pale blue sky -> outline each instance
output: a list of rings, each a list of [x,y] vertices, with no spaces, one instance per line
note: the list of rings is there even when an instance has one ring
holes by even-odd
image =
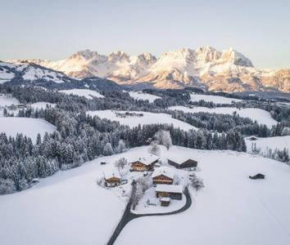
[[[12,58],[41,58],[55,60],[65,58],[78,50],[91,49],[103,54],[107,54],[116,50],[122,50],[130,54],[134,55],[147,51],[159,56],[162,52],[185,47],[192,48],[208,45],[220,49],[232,47],[249,57],[258,68],[290,68],[290,0],[234,0],[230,1],[222,0],[126,0],[0,0],[0,59],[4,60]]]

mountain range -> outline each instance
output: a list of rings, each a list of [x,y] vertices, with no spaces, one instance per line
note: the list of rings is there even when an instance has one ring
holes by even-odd
[[[124,52],[120,51],[114,52],[108,55],[102,55],[94,51],[86,50],[77,52],[66,59],[58,61],[52,61],[36,59],[28,60],[11,60],[7,62],[18,64],[35,64],[50,69],[61,72],[67,76],[80,79],[91,77],[95,77],[105,78],[116,82],[120,85],[126,85],[144,87],[151,87],[163,89],[175,89],[187,87],[197,87],[213,91],[237,92],[246,91],[275,91],[290,92],[290,69],[273,70],[259,69],[255,67],[249,58],[231,48],[221,51],[208,46],[195,49],[185,48],[164,53],[158,58],[149,53],[143,53],[137,56],[131,56]]]

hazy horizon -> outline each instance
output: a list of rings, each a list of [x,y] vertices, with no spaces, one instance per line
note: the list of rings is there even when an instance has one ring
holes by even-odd
[[[85,0],[81,2],[74,0],[50,1],[38,0],[24,0],[20,2],[16,0],[4,1],[0,0],[1,5],[0,14],[0,60],[17,59],[30,59],[35,58],[51,60],[61,60],[80,50],[89,49],[105,55],[117,50],[121,50],[131,55],[137,55],[144,52],[148,52],[158,57],[164,52],[184,48],[194,49],[207,45],[222,51],[230,47],[245,55],[259,68],[290,68],[290,26],[289,17],[290,3],[286,0],[275,2],[258,0],[254,2],[248,0],[242,1],[203,1],[199,0],[189,1],[185,0],[177,1],[170,0],[144,1],[125,0],[121,2],[112,0],[104,1]]]

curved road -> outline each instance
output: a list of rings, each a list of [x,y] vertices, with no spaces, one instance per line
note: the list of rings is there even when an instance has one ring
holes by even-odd
[[[172,215],[184,212],[186,210],[192,205],[192,200],[189,192],[187,187],[186,186],[184,193],[186,198],[186,202],[184,206],[178,210],[166,213],[162,213],[142,214],[135,214],[131,212],[131,208],[132,200],[133,193],[131,196],[128,203],[126,207],[123,215],[114,232],[110,238],[108,243],[106,244],[109,245],[113,245],[119,235],[125,226],[132,220],[140,217],[153,216],[157,216]],[[132,184],[132,193],[136,190],[135,189],[135,185]]]

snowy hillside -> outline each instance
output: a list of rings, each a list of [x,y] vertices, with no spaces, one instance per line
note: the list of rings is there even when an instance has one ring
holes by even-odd
[[[182,106],[172,106],[174,107],[169,107],[170,110],[177,110],[183,111],[189,113],[205,112],[210,113],[222,114],[226,114],[233,115],[233,113],[237,113],[240,117],[249,118],[253,120],[253,121],[257,121],[260,124],[264,124],[270,128],[278,123],[271,117],[270,113],[264,110],[256,108],[249,108],[239,109],[231,107],[219,107],[215,108],[199,107],[195,107],[191,108]]]
[[[279,162],[261,157],[229,151],[202,151],[173,146],[168,152],[162,147],[161,156],[171,155],[192,158],[198,161],[200,170],[196,174],[202,178],[206,187],[196,194],[192,189],[193,205],[184,213],[168,216],[139,218],[132,221],[126,226],[118,238],[115,244],[121,245],[146,244],[167,244],[171,245],[180,244],[191,244],[208,245],[215,244],[232,245],[237,243],[251,245],[263,244],[268,245],[288,245],[290,241],[290,233],[288,228],[290,224],[290,193],[281,189],[290,185],[289,166]],[[141,156],[148,151],[147,147],[133,148],[125,153],[109,157],[103,157],[85,164],[81,167],[69,171],[61,172],[45,179],[41,179],[39,184],[28,190],[10,195],[0,196],[0,230],[1,244],[43,245],[80,244],[106,244],[121,216],[125,206],[125,200],[117,196],[117,192],[100,187],[96,183],[97,174],[107,167],[112,166],[115,161],[121,157],[125,157],[130,161],[136,156]],[[258,172],[266,174],[266,180],[252,181],[247,177]],[[99,163],[103,161],[108,162],[104,167]]]
[[[0,117],[0,133],[6,133],[7,136],[10,136],[15,137],[18,133],[22,133],[24,135],[32,138],[33,142],[36,142],[37,135],[38,133],[43,137],[46,132],[50,133],[54,132],[56,128],[53,125],[42,119],[27,118],[5,117]]]
[[[61,90],[57,92],[68,94],[75,95],[82,97],[84,97],[88,99],[93,99],[94,97],[99,98],[104,98],[104,96],[97,92],[93,90],[85,89],[73,89],[69,90]]]
[[[209,95],[195,94],[191,94],[191,98],[190,100],[194,102],[198,102],[202,100],[206,101],[207,102],[211,102],[215,104],[232,104],[234,102],[242,102],[242,100],[238,99],[229,98],[221,96]]]
[[[52,103],[44,102],[36,102],[38,103],[34,103],[30,105],[33,109],[38,109],[38,110],[42,109],[46,109],[48,107],[55,107],[56,104]]]
[[[160,124],[166,124],[171,125],[171,124],[176,128],[180,128],[184,130],[196,129],[195,127],[191,125],[173,118],[169,114],[159,113],[155,113],[139,111],[129,111],[129,113],[132,113],[136,115],[130,115],[126,116],[126,111],[116,111],[106,110],[104,111],[92,111],[86,112],[90,115],[93,116],[97,116],[101,118],[102,119],[108,119],[112,121],[116,121],[120,122],[120,124],[129,126],[130,128],[135,127],[139,125]]]
[[[255,245],[259,244],[272,245],[276,244],[285,245],[290,244],[290,213],[289,209],[290,201],[290,192],[281,191],[281,187],[289,186],[290,182],[289,175],[289,166],[269,159],[231,152],[199,151],[175,147],[170,151],[177,155],[186,155],[199,161],[200,172],[196,173],[204,179],[205,187],[198,193],[194,194],[194,205],[188,210],[181,214],[169,216],[139,218],[129,223],[116,241],[116,245],[135,244],[143,245],[152,244],[166,244],[170,245],[181,244],[196,244],[203,245],[220,244],[227,245],[240,244]],[[260,172],[266,174],[266,180],[258,181],[249,180],[248,176]],[[150,235],[144,236],[144,230]]]
[[[250,140],[249,137],[246,137],[245,140],[247,147],[247,151],[251,153],[253,148],[261,151],[259,152],[264,155],[268,155],[267,154],[270,149],[273,153],[276,149],[278,150],[282,150],[287,149],[290,153],[290,136],[276,136],[278,137],[261,138],[257,138],[257,140],[253,141]]]
[[[136,92],[134,91],[130,91],[129,93],[130,97],[131,97],[137,100],[147,100],[151,103],[153,103],[156,99],[160,99],[161,97],[154,95],[148,94],[140,91]]]
[[[186,87],[195,87],[206,88],[212,91],[230,91],[228,92],[279,90],[285,92],[290,92],[289,77],[290,69],[274,70],[263,70],[255,68],[252,62],[246,56],[231,48],[221,51],[211,47],[206,46],[195,49],[185,48],[171,51],[164,53],[158,58],[149,53],[143,53],[137,56],[132,56],[122,51],[114,52],[108,55],[102,55],[97,52],[88,50],[80,51],[75,53],[66,59],[55,61],[40,60],[38,59],[21,61],[33,63],[52,69],[63,72],[69,76],[80,78],[96,76],[109,79],[117,82],[120,84],[132,85],[145,84],[161,89],[170,88],[174,89]],[[11,62],[20,62],[16,60]]]
[[[71,79],[64,74],[60,72],[45,68],[28,62],[26,63],[24,62],[12,61],[13,63],[0,62],[0,84],[3,83],[8,82],[14,79],[18,81],[33,81],[40,80],[51,81],[51,82],[60,84],[62,83],[71,81]]]
[[[14,104],[15,105],[19,104],[19,101],[13,97],[9,95],[3,95],[5,94],[1,95],[0,93],[0,108],[2,107],[9,106]]]

